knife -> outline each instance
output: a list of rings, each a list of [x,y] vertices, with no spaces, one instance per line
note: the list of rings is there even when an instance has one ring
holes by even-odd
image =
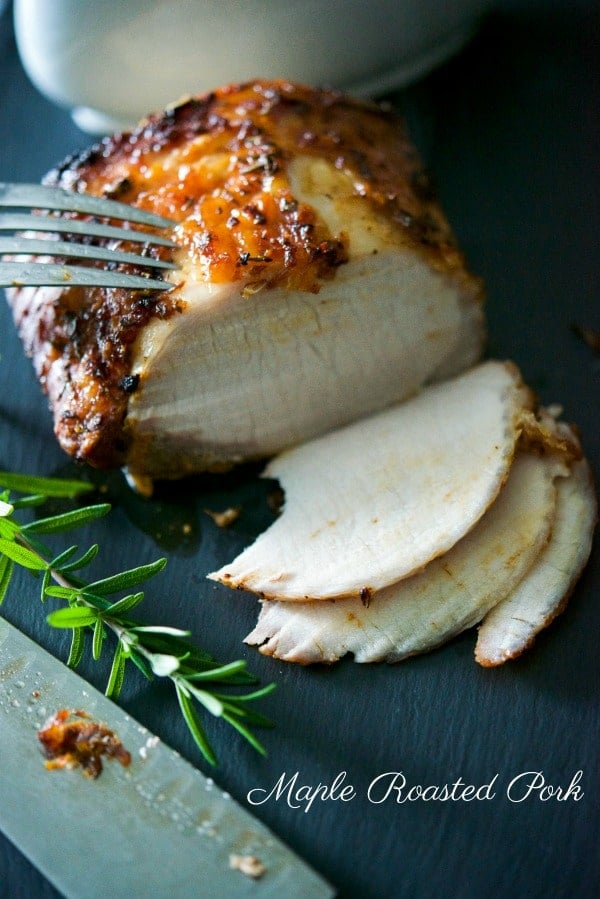
[[[88,683],[6,621],[0,617],[0,829],[67,899],[96,899],[100,896],[189,899],[235,899],[239,897],[317,899],[334,896],[334,890],[271,832],[215,784]],[[114,731],[132,757],[128,768],[110,760],[97,780],[84,777],[79,770],[47,772],[37,733],[47,717],[62,709],[82,710]],[[255,857],[264,867],[264,874],[257,880],[230,866],[233,857]]]

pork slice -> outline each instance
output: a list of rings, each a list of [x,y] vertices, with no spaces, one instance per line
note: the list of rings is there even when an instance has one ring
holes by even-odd
[[[495,499],[508,475],[518,438],[533,401],[514,365],[488,361],[453,379],[426,389],[413,399],[277,456],[267,467],[264,474],[279,481],[286,497],[281,516],[235,559],[208,576],[227,585],[250,590],[266,598],[288,601],[353,596],[364,598],[418,571],[434,558],[444,554],[472,528]]]
[[[548,544],[518,585],[498,604],[490,610],[480,625],[475,652],[476,661],[485,667],[497,666],[518,656],[533,643],[538,633],[549,625],[566,606],[572,591],[589,557],[597,514],[597,505],[590,469],[586,459],[574,463],[570,477],[558,482],[557,510]]]

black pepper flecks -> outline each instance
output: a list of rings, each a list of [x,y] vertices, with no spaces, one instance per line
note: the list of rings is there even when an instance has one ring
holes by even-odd
[[[125,376],[120,380],[119,385],[120,389],[129,394],[134,393],[137,389],[139,385],[139,375],[135,374],[130,374]]]

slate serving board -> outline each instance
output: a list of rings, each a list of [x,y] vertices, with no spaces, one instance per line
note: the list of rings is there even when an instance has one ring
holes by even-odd
[[[435,653],[395,666],[357,666],[347,660],[335,667],[306,670],[265,659],[241,643],[256,617],[255,601],[205,582],[204,574],[231,557],[271,521],[268,483],[258,482],[255,468],[224,478],[198,478],[145,502],[128,492],[118,474],[104,481],[116,511],[81,539],[100,542],[99,575],[168,554],[167,572],[149,586],[144,617],[191,629],[198,641],[223,661],[243,656],[263,681],[275,680],[280,687],[262,706],[278,724],[263,736],[270,755],[263,760],[219,722],[207,726],[222,761],[214,779],[243,803],[252,788],[270,789],[283,774],[307,785],[332,784],[342,771],[357,795],[351,800],[316,800],[308,812],[272,798],[253,811],[332,882],[344,897],[367,899],[516,895],[590,898],[599,884],[598,641],[600,618],[598,549],[565,612],[523,660],[488,672],[473,663],[474,633],[467,633]],[[507,3],[508,11],[491,17],[469,50],[406,94],[390,98],[408,111],[416,138],[435,175],[442,201],[474,271],[487,280],[491,356],[513,358],[544,402],[561,402],[567,419],[577,421],[595,471],[600,471],[599,392],[600,360],[573,331],[573,324],[599,328],[597,239],[599,183],[593,168],[593,147],[598,145],[597,97],[592,89],[599,19],[583,6],[560,13],[560,3],[526,15]],[[90,143],[64,113],[43,100],[27,82],[16,57],[8,12],[0,17],[0,180],[35,180],[65,155]],[[49,415],[4,303],[0,303],[0,467],[49,475],[73,470],[53,440]],[[179,717],[173,695],[132,675],[120,703],[163,739],[206,771]],[[482,800],[394,802],[395,792],[378,804],[368,801],[369,784],[385,772],[402,772],[408,785],[445,785],[461,780],[481,788]],[[34,585],[25,576],[17,581],[2,609],[7,618],[59,657],[67,657],[67,637],[47,629]],[[0,838],[0,896],[50,898],[58,894],[4,838]],[[567,789],[579,771],[582,796],[542,801],[536,791],[519,803],[533,774],[507,785],[525,772],[540,772],[546,783]],[[230,531],[219,530],[203,509],[242,504],[243,513]],[[107,668],[84,663],[80,672],[102,689]],[[192,523],[192,531],[182,540],[182,523]]]

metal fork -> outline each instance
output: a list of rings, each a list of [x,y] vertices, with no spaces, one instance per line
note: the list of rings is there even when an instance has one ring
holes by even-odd
[[[164,231],[172,228],[175,223],[168,219],[113,200],[42,185],[0,183],[0,209],[35,210],[39,212],[0,213],[0,232],[13,232],[13,236],[0,237],[0,258],[8,256],[11,261],[0,261],[0,286],[9,287],[34,286],[93,286],[153,290],[164,290],[172,287],[171,282],[157,278],[157,270],[178,269],[175,263],[152,258],[147,254],[153,246],[176,247],[176,243],[164,235],[111,225],[99,220],[115,220],[128,224],[140,224]],[[89,238],[140,243],[140,253],[123,251],[87,242]],[[111,268],[113,263],[134,264],[140,274],[131,274]],[[55,262],[56,257],[68,260],[73,258],[92,263],[90,267]],[[76,218],[61,215],[66,212],[95,218]],[[73,240],[61,240],[59,235],[70,235]],[[37,256],[52,257],[51,261],[30,257]],[[96,262],[104,262],[107,266],[97,267]],[[14,260],[18,256],[30,258]],[[49,214],[38,214],[41,209]]]

